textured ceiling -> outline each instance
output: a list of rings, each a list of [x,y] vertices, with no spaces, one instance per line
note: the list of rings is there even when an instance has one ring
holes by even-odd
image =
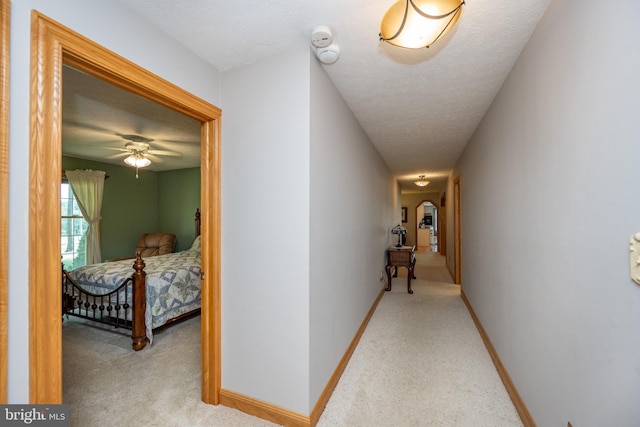
[[[152,162],[148,169],[158,171],[196,167],[200,166],[200,122],[178,113],[91,76],[65,66],[63,70],[63,87],[62,128],[63,154],[68,156],[117,164],[124,167],[124,160],[130,153],[124,146],[139,136],[149,145],[148,157]]]
[[[467,0],[460,19],[454,29],[429,49],[410,50],[393,47],[378,40],[380,18],[394,1],[390,0],[265,0],[260,2],[244,0],[228,1],[190,0],[120,0],[221,71],[233,68],[310,45],[311,30],[318,25],[326,25],[332,30],[335,44],[341,48],[341,58],[335,63],[324,67],[365,131],[401,184],[404,192],[418,189],[411,182],[420,174],[428,175],[432,183],[421,191],[441,191],[446,178],[492,101],[547,6],[550,0]]]

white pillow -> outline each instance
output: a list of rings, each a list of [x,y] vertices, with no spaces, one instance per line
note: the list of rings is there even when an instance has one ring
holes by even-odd
[[[193,244],[192,245],[189,250],[197,251],[200,252],[201,248],[201,236],[197,236],[194,240]]]

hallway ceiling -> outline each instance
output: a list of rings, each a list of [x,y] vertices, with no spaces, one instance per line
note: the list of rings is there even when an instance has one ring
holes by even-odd
[[[403,192],[424,192],[443,191],[446,179],[494,98],[545,10],[551,0],[468,0],[456,27],[429,49],[408,50],[381,43],[378,38],[380,19],[394,1],[386,0],[359,1],[355,0],[273,0],[258,2],[244,0],[228,1],[191,0],[119,0],[220,70],[224,71],[280,54],[310,46],[310,33],[316,25],[326,25],[332,30],[334,41],[342,51],[337,63],[323,66],[368,136],[400,183]],[[165,135],[150,136],[162,145],[161,150],[176,150],[171,141],[178,143],[188,138],[178,131]],[[120,133],[137,132],[135,124],[128,130],[93,122],[94,127]],[[421,189],[412,184],[419,175],[426,175],[432,184]],[[79,112],[70,109],[66,117],[77,122],[73,115]]]

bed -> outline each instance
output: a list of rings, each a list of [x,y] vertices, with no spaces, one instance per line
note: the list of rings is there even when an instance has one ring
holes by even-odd
[[[89,265],[69,271],[62,269],[62,308],[63,316],[74,316],[97,322],[131,330],[132,346],[135,351],[144,349],[147,342],[153,342],[153,330],[187,316],[194,315],[200,312],[201,298],[200,212],[196,210],[196,236],[191,247],[183,251],[143,258],[138,251],[135,259],[122,260]]]

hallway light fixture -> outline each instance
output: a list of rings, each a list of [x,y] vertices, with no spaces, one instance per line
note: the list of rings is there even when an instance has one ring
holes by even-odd
[[[427,180],[425,175],[420,175],[418,179],[419,180],[414,181],[415,185],[419,186],[420,187],[424,187],[426,186],[431,182]]]
[[[465,0],[399,0],[389,8],[383,17],[381,23],[380,40],[396,46],[413,49],[429,47],[447,33],[456,23],[460,16]]]

